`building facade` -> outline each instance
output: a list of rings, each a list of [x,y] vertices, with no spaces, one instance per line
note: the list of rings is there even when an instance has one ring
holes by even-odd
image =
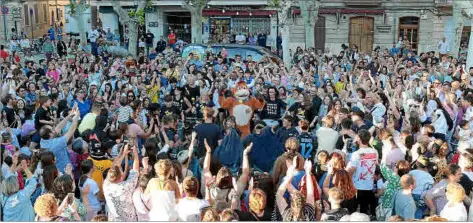
[[[50,13],[49,0],[14,0],[10,1],[2,1],[2,15],[0,25],[0,42],[8,42],[13,34],[20,35],[22,32],[30,38],[36,38],[47,33],[47,31],[52,23]]]
[[[453,48],[453,35],[452,0],[319,0],[321,6],[319,12],[319,18],[315,26],[314,37],[317,49],[334,52],[341,50],[341,44],[351,45],[356,44],[364,51],[369,51],[377,46],[384,47],[391,47],[393,43],[397,42],[400,36],[406,36],[413,44],[413,48],[420,52],[436,49],[438,41],[445,37]],[[246,35],[262,32],[268,34],[267,46],[275,47],[278,30],[278,17],[275,9],[268,6],[268,0],[210,0],[204,10],[202,19],[203,29],[202,35],[205,43],[213,43],[222,41],[222,36],[231,32],[242,33]],[[2,16],[3,22],[0,22],[0,40],[4,41],[10,38],[15,27],[18,32],[22,29],[30,37],[36,38],[45,34],[50,25],[61,23],[67,26],[67,10],[68,0],[12,0],[6,2],[2,10]],[[175,31],[180,38],[187,42],[193,42],[191,31],[191,14],[182,7],[182,1],[176,0],[152,0],[152,9],[146,12],[146,28],[152,31],[158,40],[160,36],[167,36],[171,29]],[[123,33],[123,28],[119,22],[118,16],[113,10],[111,1],[99,0],[89,0],[91,6],[87,22],[89,26],[99,26],[106,28],[116,29]],[[298,46],[305,48],[305,30],[298,3],[294,0],[292,8],[290,21],[286,21],[290,26],[290,48],[294,50]],[[468,42],[471,28],[471,19],[465,19],[462,40]],[[122,7],[134,8],[138,1],[120,0]],[[65,27],[65,31],[75,27]]]
[[[452,9],[452,0],[395,0],[391,1],[381,0],[320,0],[319,18],[315,28],[314,36],[317,49],[333,52],[341,50],[341,44],[351,45],[356,44],[363,51],[370,51],[377,46],[390,48],[402,36],[408,38],[416,51],[422,52],[436,49],[438,43],[444,36],[453,46],[452,29]],[[275,47],[276,41],[278,20],[276,11],[268,6],[268,0],[242,0],[238,1],[226,0],[211,0],[203,11],[203,34],[204,43],[213,43],[221,41],[222,36],[231,32],[249,34],[264,32],[268,34],[267,46]],[[157,36],[166,36],[172,28],[185,42],[192,42],[190,13],[182,7],[182,1],[166,0],[152,1],[153,9],[146,14],[146,26]],[[297,46],[305,47],[305,31],[303,21],[297,1],[294,1],[291,11],[292,18],[286,22],[291,25],[290,46],[293,51]],[[90,3],[98,8],[99,12],[97,18],[101,18],[104,27],[119,27],[118,19],[103,19],[116,17],[109,2],[96,0]],[[462,39],[468,40],[470,26],[470,19],[465,19],[465,35]],[[125,6],[133,6],[133,1],[122,1]]]

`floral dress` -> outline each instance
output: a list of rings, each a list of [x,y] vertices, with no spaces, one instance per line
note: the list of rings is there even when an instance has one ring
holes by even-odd
[[[137,215],[134,206],[132,196],[138,181],[138,172],[134,170],[131,170],[127,180],[117,183],[111,183],[107,178],[104,182],[103,186],[104,196],[106,200],[107,207],[109,211],[109,221],[137,221]]]
[[[82,221],[86,221],[87,209],[86,207],[79,199],[75,198],[75,201],[78,205],[78,213]],[[70,209],[71,208],[66,208],[63,213],[62,216],[68,219],[74,219],[74,216]],[[57,204],[60,205],[60,204],[61,203]]]
[[[381,167],[381,173],[388,183],[385,191],[382,198],[382,202],[383,208],[392,208],[392,206],[393,202],[392,202],[394,194],[399,190],[402,189],[400,182],[400,177],[397,175],[393,173],[393,171],[383,164]]]

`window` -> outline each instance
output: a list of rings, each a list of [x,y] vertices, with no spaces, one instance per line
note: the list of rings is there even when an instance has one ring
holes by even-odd
[[[62,13],[63,13],[62,9],[58,9],[57,20],[60,20],[58,21],[62,20]]]
[[[401,19],[400,17],[399,28],[399,37],[401,37],[408,40],[410,45],[409,46],[411,50],[417,52],[418,47],[419,35],[418,31],[419,29],[419,17],[402,17]]]
[[[30,24],[30,15],[29,8],[27,4],[24,4],[23,8],[24,10],[24,22],[25,26],[29,26]]]
[[[40,23],[39,22],[39,15],[38,6],[36,3],[34,6],[35,23],[36,24]]]
[[[48,15],[47,11],[48,13],[47,9],[47,5],[45,4],[43,4],[43,13],[42,13],[44,17],[43,18],[43,22],[46,23],[47,23],[47,15]]]

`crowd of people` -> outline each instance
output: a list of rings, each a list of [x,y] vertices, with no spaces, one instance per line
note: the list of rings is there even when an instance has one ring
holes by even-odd
[[[472,193],[473,183],[473,67],[465,69],[465,60],[447,52],[413,52],[405,40],[389,49],[376,48],[371,52],[359,52],[357,46],[345,47],[335,54],[299,48],[293,53],[293,65],[265,58],[255,62],[252,57],[229,57],[225,50],[216,54],[207,51],[201,59],[195,54],[183,59],[175,34],[167,41],[161,37],[155,50],[152,46],[154,36],[145,34],[141,40],[146,43],[140,46],[151,48],[149,54],[142,51],[137,57],[116,55],[96,42],[100,40],[115,40],[110,30],[98,32],[95,28],[90,37],[91,46],[84,43],[77,47],[74,42],[62,51],[53,46],[40,62],[15,60],[1,46],[1,117],[0,121],[2,164],[2,221],[376,221],[411,221],[415,220],[442,221],[473,221]]]

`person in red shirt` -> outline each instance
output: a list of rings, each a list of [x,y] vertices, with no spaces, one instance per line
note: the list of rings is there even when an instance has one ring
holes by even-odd
[[[171,30],[169,35],[168,36],[168,42],[170,46],[174,49],[176,41],[176,35],[173,30]]]
[[[4,48],[6,47],[3,45],[1,45],[0,48],[0,56],[3,60],[7,60],[6,59],[9,55],[5,50]]]

